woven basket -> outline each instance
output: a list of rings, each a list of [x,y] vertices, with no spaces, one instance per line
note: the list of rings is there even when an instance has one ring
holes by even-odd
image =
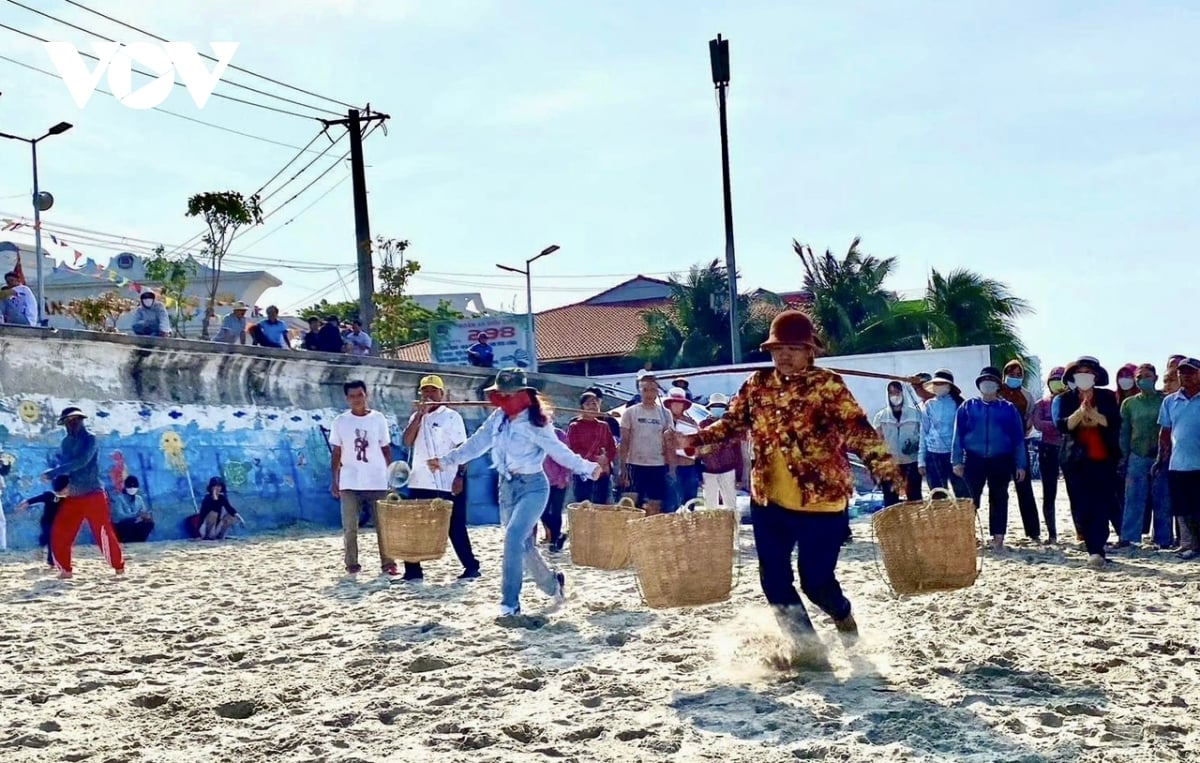
[[[965,588],[973,585],[979,574],[976,546],[976,514],[972,500],[956,498],[943,489],[935,489],[927,500],[902,502],[879,511],[872,519],[872,525],[883,559],[888,581],[896,595],[914,595]]]
[[[383,556],[410,562],[420,562],[438,559],[445,555],[453,505],[451,501],[443,499],[421,500],[402,500],[394,492],[376,503],[376,521],[381,552]]]
[[[635,507],[633,500],[622,498],[617,505],[592,504],[588,501],[568,505],[568,517],[570,533],[570,551],[572,564],[608,570],[624,569],[631,565],[627,524],[630,520],[644,518],[645,512]]]
[[[705,605],[727,600],[732,592],[737,516],[736,511],[720,509],[693,510],[693,506],[701,502],[694,499],[674,514],[663,514],[632,521],[628,526],[631,554],[641,592],[648,606],[656,609]]]

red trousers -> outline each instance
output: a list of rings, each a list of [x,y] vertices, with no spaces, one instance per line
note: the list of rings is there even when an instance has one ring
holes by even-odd
[[[66,572],[72,572],[71,556],[72,546],[85,519],[105,559],[115,570],[124,570],[124,560],[119,542],[113,527],[106,493],[101,490],[78,496],[70,496],[62,501],[50,533],[50,546],[55,563]]]

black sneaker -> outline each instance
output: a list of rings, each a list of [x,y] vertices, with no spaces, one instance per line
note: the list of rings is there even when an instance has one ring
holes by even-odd
[[[555,577],[557,582],[557,590],[553,597],[552,596],[554,606],[564,604],[566,599],[565,588],[565,576],[563,572],[560,571],[555,573]]]
[[[459,580],[473,579],[481,577],[480,569],[476,568],[474,569],[468,569],[458,576]]]
[[[360,573],[362,569],[361,565],[356,564],[346,566],[346,572],[351,575]]]

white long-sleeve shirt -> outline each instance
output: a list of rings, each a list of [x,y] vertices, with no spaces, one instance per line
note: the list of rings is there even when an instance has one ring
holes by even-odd
[[[467,441],[440,459],[441,466],[448,470],[470,461],[491,451],[493,467],[503,476],[542,473],[545,458],[548,457],[580,476],[590,477],[598,466],[573,452],[558,439],[551,423],[541,427],[533,426],[527,410],[511,421],[502,411],[496,410]]]

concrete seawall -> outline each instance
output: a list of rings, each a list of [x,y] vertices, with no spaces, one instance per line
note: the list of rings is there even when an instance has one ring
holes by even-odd
[[[15,504],[48,488],[39,475],[54,464],[64,430],[55,423],[59,411],[68,405],[81,406],[100,442],[100,476],[112,499],[128,473],[137,476],[157,522],[152,539],[184,538],[184,519],[194,513],[210,477],[221,475],[228,483],[231,503],[245,515],[248,533],[305,522],[335,527],[341,522],[337,503],[330,494],[330,454],[326,434],[330,421],[345,408],[342,383],[359,378],[367,383],[373,407],[388,416],[397,446],[421,377],[431,372],[443,376],[450,399],[478,400],[491,375],[464,367],[440,367],[367,358],[72,331],[51,331],[5,326],[0,327],[0,463],[10,463],[2,497],[10,549],[33,548],[38,542],[40,508],[14,515]],[[468,517],[473,524],[498,522],[494,475],[484,457],[469,465]],[[532,382],[557,405],[574,406],[586,380],[572,377],[538,376]],[[482,421],[487,408],[460,408],[470,433]]]

